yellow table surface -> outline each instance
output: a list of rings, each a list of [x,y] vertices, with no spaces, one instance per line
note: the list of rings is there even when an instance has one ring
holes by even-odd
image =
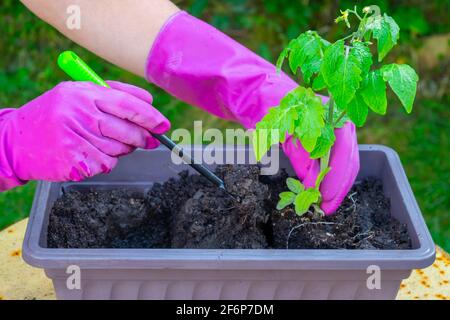
[[[28,220],[26,219],[0,232],[0,300],[5,299],[55,299],[55,296],[51,280],[46,277],[43,270],[29,266],[22,260],[21,253],[22,244]],[[444,251],[437,246],[437,254],[435,263],[429,267],[421,270],[414,270],[409,278],[403,281],[398,294],[397,299],[445,299],[450,300],[450,256]]]

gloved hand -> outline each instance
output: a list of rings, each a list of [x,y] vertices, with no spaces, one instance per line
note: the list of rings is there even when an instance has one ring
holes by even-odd
[[[0,191],[6,190],[32,180],[63,181],[77,181],[102,173],[108,173],[117,163],[119,156],[132,152],[136,148],[156,148],[159,144],[150,133],[162,134],[170,128],[170,122],[152,106],[152,96],[145,90],[129,85],[111,81],[109,89],[86,82],[64,82],[19,109],[2,109],[0,115]]]
[[[278,105],[283,96],[298,85],[284,74],[277,74],[275,67],[211,26],[183,12],[179,12],[170,18],[160,32],[152,47],[148,57],[146,74],[149,81],[159,86],[176,97],[222,118],[237,121],[247,128],[254,128],[255,124],[266,114],[269,108]],[[336,143],[332,151],[330,162],[332,168],[322,183],[321,190],[323,197],[322,209],[329,215],[336,210],[351,187],[359,169],[359,157],[354,126],[348,123],[345,127],[336,131]],[[317,177],[319,164],[317,160],[311,160],[303,148],[295,149],[290,138],[282,147],[290,159],[299,178],[308,185]]]
[[[356,138],[355,125],[348,121],[343,128],[335,129],[336,140],[331,153],[329,165],[331,169],[323,181],[320,189],[322,197],[321,209],[327,214],[331,214],[335,212],[345,197],[355,181],[359,168],[359,152]],[[318,160],[310,159],[309,155],[296,139],[297,148],[294,144],[290,136],[282,146],[283,150],[288,157],[298,177],[307,188],[315,185],[316,178],[320,172],[320,164]]]

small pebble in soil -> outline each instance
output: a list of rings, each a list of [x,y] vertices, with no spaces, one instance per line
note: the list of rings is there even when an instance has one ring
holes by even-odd
[[[384,196],[380,180],[369,179],[356,183],[335,215],[324,217],[309,213],[299,218],[290,206],[281,211],[275,209],[279,193],[285,190],[285,181],[287,174],[283,171],[274,176],[259,176],[259,166],[226,165],[216,168],[216,174],[223,179],[228,190],[239,197],[240,203],[202,177],[182,172],[177,179],[173,178],[162,184],[155,184],[147,195],[127,189],[118,189],[110,191],[89,190],[85,191],[68,191],[55,202],[50,214],[48,232],[48,246],[52,248],[240,248],[255,249],[259,248],[350,249],[410,249],[411,245],[406,226],[391,217],[389,199]]]

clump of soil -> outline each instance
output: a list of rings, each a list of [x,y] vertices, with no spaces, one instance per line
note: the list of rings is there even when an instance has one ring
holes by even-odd
[[[49,218],[48,235],[48,247],[53,248],[125,248],[154,247],[165,248],[169,246],[169,238],[167,218],[156,214],[149,215],[149,208],[148,201],[142,193],[134,191],[118,189],[119,190],[101,191],[90,190],[86,191],[80,191],[72,190],[67,192],[55,202]]]
[[[269,195],[268,186],[259,181],[259,167],[225,166],[216,170],[218,175],[223,178],[229,192],[241,199],[240,203],[215,186],[192,185],[195,191],[194,195],[185,202],[180,209],[173,212],[172,231],[172,248],[266,248],[268,244],[263,230],[270,216],[264,205],[264,201]]]
[[[323,249],[411,249],[411,242],[406,227],[390,216],[390,201],[382,194],[382,186],[379,180],[368,179],[354,185],[349,194],[335,214],[331,216],[321,217],[312,213],[308,213],[301,217],[297,216],[292,208],[288,208],[272,213],[274,240],[274,247],[296,249],[308,248]]]
[[[111,191],[69,191],[56,201],[50,214],[48,232],[48,246],[54,248],[267,248],[314,248],[329,249],[334,248],[357,249],[410,249],[411,243],[406,227],[390,216],[390,202],[383,194],[380,182],[371,178],[355,185],[335,215],[328,217],[319,217],[309,213],[299,218],[289,206],[280,212],[275,209],[279,193],[285,190],[286,172],[273,176],[259,176],[259,166],[242,166],[219,166],[215,173],[224,180],[227,190],[237,196],[240,201],[234,199],[202,177],[182,172],[177,179],[171,179],[162,184],[155,184],[148,194],[119,189]]]

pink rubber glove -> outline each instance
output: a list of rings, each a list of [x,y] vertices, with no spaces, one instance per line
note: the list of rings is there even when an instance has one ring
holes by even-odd
[[[152,97],[147,91],[133,86],[117,82],[108,82],[112,89],[84,82],[64,82],[19,109],[2,109],[0,115],[0,192],[25,183],[30,180],[65,181],[77,181],[102,173],[108,173],[117,163],[119,156],[132,152],[136,148],[155,148],[160,144],[151,136],[150,132],[160,134],[166,132],[170,126],[169,121],[151,105]]]
[[[222,118],[237,121],[247,128],[254,128],[255,124],[264,116],[270,107],[278,105],[282,97],[289,91],[299,86],[285,74],[278,75],[274,66],[211,26],[183,12],[179,12],[170,18],[159,34],[148,56],[147,69],[147,77],[149,81],[159,86],[176,97]],[[353,184],[359,168],[359,158],[354,125],[349,123],[345,127],[336,131],[337,140],[331,155],[331,170],[322,183],[321,191],[323,195],[322,209],[329,215],[336,210]],[[318,174],[319,164],[317,160],[311,160],[302,147],[295,148],[289,139],[282,148],[290,159],[299,178],[309,186]]]

